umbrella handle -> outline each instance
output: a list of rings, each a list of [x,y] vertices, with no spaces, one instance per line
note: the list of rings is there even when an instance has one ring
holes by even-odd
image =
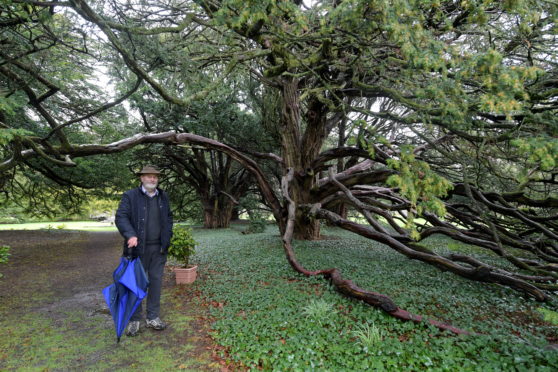
[[[126,246],[125,252],[126,254],[125,258],[126,257],[130,259],[139,257],[139,255],[133,256],[135,250],[137,254],[138,252],[138,246],[132,247],[128,247]]]

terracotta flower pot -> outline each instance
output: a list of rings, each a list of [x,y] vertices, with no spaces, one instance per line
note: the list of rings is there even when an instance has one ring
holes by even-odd
[[[172,270],[175,272],[176,284],[189,284],[194,282],[197,276],[197,266],[198,265],[187,268],[176,267]]]

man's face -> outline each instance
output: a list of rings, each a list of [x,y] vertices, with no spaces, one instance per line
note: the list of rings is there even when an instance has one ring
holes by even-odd
[[[141,181],[145,189],[149,191],[153,191],[157,187],[159,178],[158,175],[154,174],[144,174],[140,176]]]

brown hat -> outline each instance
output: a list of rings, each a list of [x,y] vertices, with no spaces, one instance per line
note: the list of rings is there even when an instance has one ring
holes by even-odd
[[[136,173],[138,175],[149,174],[153,174],[160,175],[161,173],[155,166],[147,165],[143,167],[142,170]]]

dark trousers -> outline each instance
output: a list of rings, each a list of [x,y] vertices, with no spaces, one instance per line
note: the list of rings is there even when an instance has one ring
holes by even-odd
[[[160,253],[160,245],[149,245],[144,248],[144,252],[140,257],[141,262],[148,277],[149,283],[146,308],[147,312],[147,319],[151,320],[159,317],[160,307],[160,301],[164,268],[167,259],[166,255]],[[133,321],[139,321],[142,317],[142,306],[141,302],[136,311],[132,316],[130,320]]]

